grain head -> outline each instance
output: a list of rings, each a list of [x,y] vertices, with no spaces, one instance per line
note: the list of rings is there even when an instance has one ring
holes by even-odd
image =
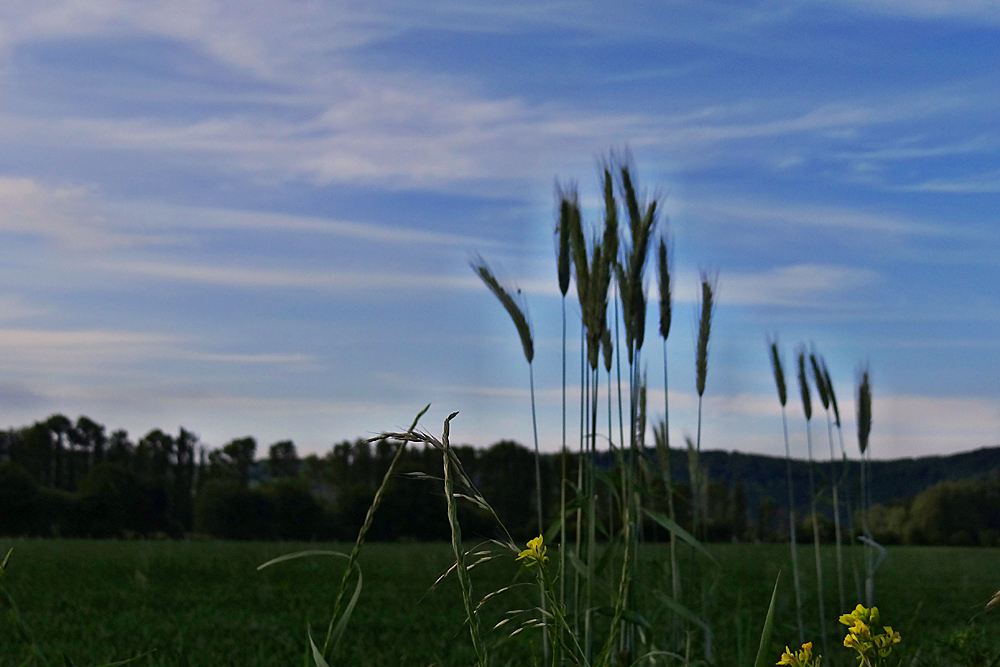
[[[772,339],[768,336],[768,343],[770,350],[771,363],[774,375],[780,402],[783,408],[787,402],[787,391],[783,369],[783,364],[779,352],[777,339]]]
[[[613,355],[613,345],[610,330],[606,329],[603,334],[601,344],[603,355],[604,365],[606,372],[610,373],[612,367]]]
[[[806,368],[806,357],[804,345],[800,345],[798,352],[798,377],[802,399],[804,413],[807,421],[811,420],[812,410],[811,395]]]
[[[830,404],[829,393],[820,363],[815,352],[812,352],[809,357],[814,376],[814,378],[818,393],[825,410],[829,410]]]
[[[658,277],[659,293],[660,315],[660,334],[664,339],[668,338],[671,322],[671,289],[667,247],[665,241],[661,238],[658,250]]]
[[[579,207],[577,191],[575,185],[571,184],[564,190],[556,183],[556,196],[559,203],[558,219],[555,232],[557,239],[557,273],[561,294],[565,297],[568,291],[570,279],[570,233],[574,218],[579,219]]]
[[[515,298],[511,291],[499,282],[481,256],[476,256],[469,262],[472,268],[501,303],[511,318],[518,332],[527,362],[532,363],[534,354],[532,334],[530,324],[526,316],[526,307],[522,307],[520,291],[516,289],[517,298]]]
[[[859,368],[858,373],[859,379],[856,397],[857,411],[858,440],[861,453],[864,454],[868,448],[872,419],[871,390],[870,385],[869,370],[866,364]]]
[[[826,388],[829,394],[830,402],[834,412],[836,426],[840,428],[841,424],[838,405],[833,384],[827,367],[824,360],[822,360],[823,371]]]
[[[714,311],[714,298],[715,286],[706,273],[701,272],[701,312],[697,345],[696,365],[697,377],[697,387],[698,395],[702,396],[704,392],[707,373],[707,364],[711,324]]]

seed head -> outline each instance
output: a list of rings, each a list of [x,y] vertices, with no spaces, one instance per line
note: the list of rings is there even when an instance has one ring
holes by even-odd
[[[858,437],[859,447],[862,454],[864,454],[869,445],[869,438],[872,422],[872,416],[871,393],[869,371],[867,364],[859,368],[859,381],[856,398],[857,398],[857,415]]]
[[[820,398],[825,410],[829,409],[830,403],[829,394],[820,364],[814,351],[810,356],[810,362],[813,372],[816,385]]]
[[[778,343],[776,339],[772,340],[769,336],[768,340],[770,351],[770,358],[780,402],[784,408],[787,401],[787,392],[782,363],[778,348]]]
[[[798,354],[798,377],[805,416],[807,421],[811,420],[812,410],[810,389],[806,372],[805,359],[805,346],[800,346]]]
[[[658,250],[658,274],[660,314],[660,334],[664,339],[668,338],[671,322],[671,289],[667,247],[665,241],[661,238]]]
[[[702,396],[704,392],[707,373],[707,362],[711,325],[714,309],[714,287],[713,282],[709,280],[707,273],[701,272],[701,313],[697,346],[696,366],[697,376],[696,380],[698,395]]]
[[[469,262],[472,268],[480,277],[493,294],[498,298],[510,316],[518,332],[527,362],[532,364],[534,352],[531,327],[525,314],[527,308],[522,308],[520,291],[516,289],[517,299],[512,295],[511,291],[500,283],[489,268],[482,256],[476,256]]]

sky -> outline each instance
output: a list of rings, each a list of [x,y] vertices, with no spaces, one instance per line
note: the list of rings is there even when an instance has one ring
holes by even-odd
[[[434,434],[453,410],[452,440],[484,447],[504,438],[532,446],[529,372],[514,325],[468,266],[478,253],[504,281],[521,288],[533,327],[539,442],[545,452],[561,447],[561,301],[554,260],[555,186],[576,184],[588,228],[603,224],[598,166],[612,154],[628,154],[642,192],[658,201],[657,233],[671,245],[674,316],[667,347],[671,444],[678,446],[698,428],[694,359],[700,273],[718,278],[703,412],[702,448],[784,455],[780,408],[767,353],[767,336],[778,336],[790,380],[788,414],[793,456],[806,457],[806,425],[794,380],[795,347],[810,344],[826,361],[836,388],[848,454],[858,454],[853,402],[859,367],[869,365],[873,398],[872,455],[877,459],[942,454],[1000,445],[1000,230],[995,220],[1000,183],[1000,5],[994,0],[910,0],[586,2],[199,0],[8,0],[0,4],[0,427],[24,426],[53,414],[83,415],[138,438],[153,429],[194,431],[209,449],[251,434],[261,456],[272,442],[292,438],[301,454],[326,452],[333,443],[402,428],[429,402],[423,427]],[[664,415],[663,355],[653,263],[647,273],[651,306],[641,360],[648,373],[650,423]],[[569,443],[577,443],[580,309],[573,287],[566,300],[570,390]],[[826,419],[814,391],[813,448],[827,454]]]

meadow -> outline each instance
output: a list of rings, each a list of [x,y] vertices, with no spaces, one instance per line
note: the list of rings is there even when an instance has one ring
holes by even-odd
[[[343,568],[343,560],[319,557],[285,562],[258,572],[257,566],[274,557],[302,549],[328,548],[349,553],[351,545],[206,541],[132,541],[0,539],[1,552],[14,548],[4,582],[51,664],[97,665],[148,653],[133,665],[205,666],[239,665],[243,667],[304,664],[307,621],[320,636],[326,627]],[[360,558],[364,579],[361,596],[333,665],[469,665],[475,662],[457,582],[451,577],[429,593],[433,581],[455,561],[449,544],[375,544],[365,545]],[[903,634],[903,665],[1000,665],[1000,612],[983,613],[984,604],[1000,585],[1000,549],[948,547],[893,547],[878,574],[878,604],[885,622]],[[684,583],[692,587],[689,596],[703,601],[699,611],[712,627],[717,665],[751,665],[778,569],[784,572],[776,603],[776,624],[768,664],[776,663],[785,644],[794,646],[797,636],[788,547],[782,544],[708,544],[720,566],[690,560],[682,549],[681,566],[700,570]],[[493,627],[506,610],[534,605],[532,581],[512,558],[500,558],[472,571],[477,594],[507,586],[520,574],[524,583],[485,607],[484,629]],[[486,632],[494,665],[530,665],[541,654],[539,629],[507,641],[507,631]],[[7,622],[0,633],[0,665],[20,665],[27,653]],[[654,579],[658,569],[669,577],[667,546],[642,546],[643,565]],[[857,661],[839,644],[844,632],[832,628],[825,664],[853,664]],[[803,573],[805,591],[815,590],[807,568]],[[814,618],[805,622],[818,649]],[[833,546],[826,546],[823,556],[833,568]],[[662,617],[648,619],[654,627],[669,622]],[[702,641],[700,631],[691,633],[694,646]],[[827,618],[837,617],[831,605]]]

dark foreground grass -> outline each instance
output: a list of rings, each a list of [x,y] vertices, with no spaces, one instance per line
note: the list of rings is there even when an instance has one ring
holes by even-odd
[[[51,658],[63,653],[79,667],[124,659],[153,650],[137,665],[210,666],[303,665],[307,620],[318,640],[324,635],[343,564],[341,559],[319,558],[289,561],[258,572],[255,567],[274,557],[305,548],[328,548],[348,552],[350,545],[207,542],[137,542],[0,539],[0,551],[15,547],[5,582],[41,647]],[[906,664],[998,666],[1000,653],[1000,611],[982,615],[983,605],[1000,586],[1000,549],[896,547],[878,574],[876,601],[885,622],[903,633]],[[362,551],[364,589],[334,665],[469,665],[474,660],[457,583],[450,579],[428,595],[430,585],[451,563],[450,544],[369,544]],[[718,665],[751,665],[774,580],[780,568],[789,573],[787,545],[712,545],[720,569],[681,557],[687,605],[711,620]],[[775,646],[792,645],[797,635],[790,577],[784,575],[778,598]],[[487,634],[497,664],[531,665],[538,638],[519,638],[497,649],[502,634]],[[513,559],[502,559],[472,573],[478,596],[510,583],[519,570]],[[528,585],[494,601],[484,627],[491,627],[505,610],[531,606],[534,591]],[[20,665],[26,654],[5,620],[0,619],[0,666]],[[646,572],[669,590],[666,550],[658,546],[647,548]],[[831,628],[831,645],[826,664],[852,664],[841,644],[842,633]],[[645,609],[654,628],[668,628],[668,620],[646,588]],[[807,628],[819,649],[817,621],[807,618]],[[803,591],[816,590],[806,571]],[[692,647],[701,647],[701,633],[692,635]],[[828,617],[835,619],[844,610],[829,608]],[[823,555],[833,561],[832,546]]]

